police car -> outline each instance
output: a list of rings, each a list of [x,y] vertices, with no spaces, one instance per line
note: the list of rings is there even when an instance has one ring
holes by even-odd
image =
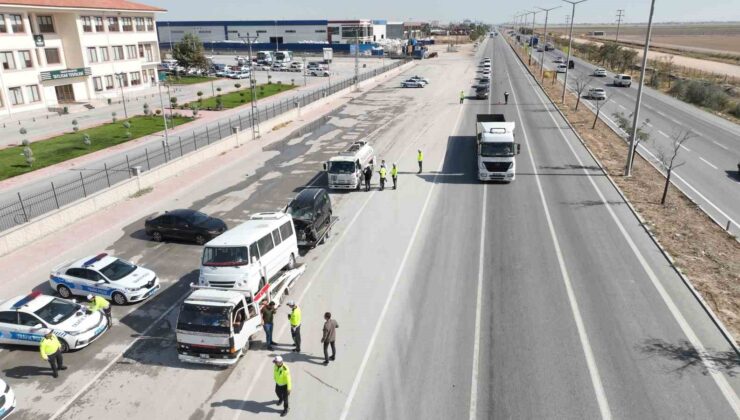
[[[47,329],[51,329],[59,339],[63,351],[82,348],[88,345],[104,333],[109,327],[107,320],[102,312],[87,313],[86,308],[74,302],[47,295],[43,295],[38,292],[34,292],[26,296],[20,296],[0,303],[0,343],[9,344],[37,346]]]
[[[130,302],[141,301],[153,295],[161,287],[156,275],[153,271],[135,265],[127,261],[103,253],[96,256],[91,256],[62,265],[52,270],[49,281],[52,288],[58,292],[63,298],[68,298],[74,295],[86,295],[91,294],[100,296],[110,300],[120,305]]]
[[[0,380],[0,391],[3,393],[0,393],[0,419],[6,419],[14,409],[16,405],[16,401],[14,393],[8,384],[1,379]]]

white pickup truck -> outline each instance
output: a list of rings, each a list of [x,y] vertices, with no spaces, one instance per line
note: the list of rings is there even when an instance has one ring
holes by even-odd
[[[373,169],[375,161],[374,150],[367,141],[356,141],[348,147],[345,151],[341,152],[336,156],[331,157],[328,162],[324,164],[324,169],[328,175],[328,187],[331,189],[360,189],[362,182],[362,172],[365,167],[369,166]]]

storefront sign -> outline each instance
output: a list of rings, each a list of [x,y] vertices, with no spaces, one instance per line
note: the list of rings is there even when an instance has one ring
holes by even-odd
[[[39,34],[41,35],[34,35],[33,37],[35,42],[35,46],[38,47],[45,47],[45,44],[44,35]]]
[[[91,75],[91,70],[88,66],[83,68],[79,68],[60,70],[41,72],[40,75],[42,81],[55,80],[65,79],[70,78],[87,76]]]

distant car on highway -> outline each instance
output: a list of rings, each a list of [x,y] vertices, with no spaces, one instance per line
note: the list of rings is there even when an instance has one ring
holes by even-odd
[[[145,233],[154,240],[158,242],[168,238],[192,241],[200,245],[204,244],[227,230],[227,225],[223,220],[209,216],[201,212],[188,209],[178,209],[156,216],[150,218],[145,221]]]
[[[230,74],[229,77],[233,79],[246,79],[250,77],[250,73],[248,72],[234,72]]]
[[[613,83],[614,86],[629,87],[631,86],[631,77],[630,75],[622,74],[618,74],[614,76]]]
[[[0,419],[4,419],[8,417],[14,410],[16,406],[16,399],[14,393],[9,384],[0,379]]]
[[[553,60],[553,63],[559,64],[563,64],[565,62],[563,58],[562,57],[558,57]]]
[[[557,66],[556,71],[558,73],[565,73],[567,69],[567,67],[565,64],[561,64]]]
[[[63,264],[53,269],[50,275],[49,281],[51,288],[58,292],[61,297],[70,298],[75,295],[82,296],[93,294],[110,300],[119,305],[145,300],[156,293],[160,286],[157,276],[153,271],[133,264],[127,261],[103,253],[95,256],[89,256]]]
[[[329,77],[331,74],[329,70],[321,69],[317,69],[319,70],[312,70],[307,72],[309,75],[319,77]]]
[[[482,87],[476,88],[475,95],[477,99],[486,99],[489,97],[489,93],[490,91],[488,86],[486,86]]]
[[[423,88],[425,85],[421,82],[417,80],[410,79],[401,82],[401,87],[404,88]]]
[[[607,71],[603,68],[596,68],[593,73],[593,76],[598,77],[606,77],[607,75]]]
[[[473,87],[476,89],[483,88],[483,87],[487,88],[490,87],[490,80],[485,78],[481,78],[483,79],[479,79]]]
[[[605,89],[601,88],[590,88],[587,93],[587,97],[590,99],[601,100],[605,100],[606,98],[606,93]]]

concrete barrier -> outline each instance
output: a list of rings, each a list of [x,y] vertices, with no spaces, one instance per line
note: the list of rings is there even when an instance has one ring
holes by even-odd
[[[55,211],[43,215],[15,228],[5,231],[0,238],[0,256],[5,255],[39,239],[43,238],[96,212],[121,202],[136,194],[186,170],[194,167],[200,163],[252,141],[250,131],[240,132],[171,161],[165,164],[118,183],[111,187],[69,204]],[[351,86],[319,100],[261,123],[265,127],[273,128],[287,122],[300,120],[301,112],[305,113],[322,106],[329,104],[334,100],[352,92],[355,86]],[[389,71],[373,77],[357,84],[359,88],[373,86],[381,81],[394,76],[414,66],[418,62],[412,61]],[[260,142],[262,146],[281,140],[280,136],[268,142]],[[300,126],[309,124],[316,119],[304,123]]]

